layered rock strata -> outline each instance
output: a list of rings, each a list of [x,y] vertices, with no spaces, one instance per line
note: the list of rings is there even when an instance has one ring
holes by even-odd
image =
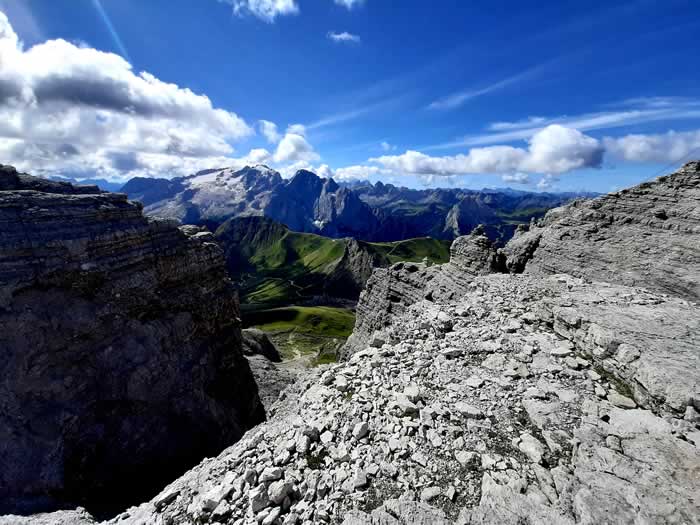
[[[700,161],[688,163],[674,173],[640,185],[591,200],[580,200],[566,206],[552,210],[526,232],[519,232],[504,249],[510,271],[543,275],[563,273],[595,280],[642,287],[699,302],[700,298]]]
[[[96,187],[82,187],[35,178],[5,166],[0,167],[0,408],[0,511],[28,511],[78,502],[101,513],[153,495],[163,484],[208,455],[216,454],[265,417],[254,380],[241,350],[240,315],[235,292],[226,274],[222,252],[209,236],[192,227],[179,228],[172,223],[144,218],[141,205],[127,201],[125,195],[100,192]]]

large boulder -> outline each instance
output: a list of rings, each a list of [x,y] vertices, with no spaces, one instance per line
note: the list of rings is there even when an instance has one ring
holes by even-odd
[[[281,357],[278,350],[266,334],[261,330],[253,328],[249,328],[242,331],[243,339],[243,350],[244,354],[249,356],[258,355],[263,356],[269,360],[275,362],[281,362]]]
[[[84,504],[90,511],[107,512],[155,494],[169,479],[239,439],[247,429],[265,419],[254,380],[241,349],[240,314],[236,294],[227,276],[222,253],[209,235],[193,227],[178,228],[174,223],[144,218],[141,205],[127,201],[126,195],[100,192],[97,188],[50,182],[0,166],[0,453],[0,512],[48,510],[70,502]]]

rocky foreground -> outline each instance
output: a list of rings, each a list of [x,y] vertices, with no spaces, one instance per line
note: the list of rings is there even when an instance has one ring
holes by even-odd
[[[407,263],[376,271],[360,301],[356,330],[344,353],[345,362],[312,371],[283,392],[269,411],[269,420],[247,433],[239,442],[175,480],[155,498],[112,519],[112,524],[308,524],[312,523],[377,524],[503,524],[700,523],[700,309],[684,284],[673,289],[655,284],[655,271],[630,276],[628,266],[621,266],[619,279],[612,265],[595,281],[549,270],[526,271],[537,245],[522,257],[524,274],[503,273],[513,252],[496,250],[479,231],[454,243],[451,263],[435,267]],[[700,176],[698,163],[642,189],[650,201],[656,189],[675,188],[676,210],[687,210],[671,234],[638,221],[618,222],[614,213],[604,235],[622,238],[629,223],[631,237],[643,228],[651,250],[642,243],[621,243],[619,258],[634,257],[638,268],[665,243],[670,281],[678,269],[679,282],[697,279],[697,269],[683,266],[700,243],[700,230],[693,224]],[[576,216],[580,204],[552,213],[580,233],[587,228]],[[60,516],[64,523],[93,523],[88,514],[78,512]],[[568,233],[559,239],[557,260],[567,260]],[[554,235],[546,226],[552,217],[544,218],[541,240]],[[632,215],[632,208],[620,197],[617,206]],[[653,260],[645,268],[658,268]]]
[[[30,512],[82,503],[106,511],[150,498],[165,484],[207,455],[215,454],[265,418],[253,376],[241,350],[240,315],[235,291],[226,274],[223,254],[210,235],[192,227],[178,228],[174,223],[144,218],[141,205],[127,201],[126,195],[101,192],[98,188],[53,182],[16,172],[12,167],[0,166],[0,427],[0,512]]]

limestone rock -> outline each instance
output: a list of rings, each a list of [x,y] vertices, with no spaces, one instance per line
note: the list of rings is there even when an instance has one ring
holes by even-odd
[[[674,173],[640,185],[591,200],[578,200],[566,206],[552,210],[526,233],[521,233],[511,240],[503,251],[510,271],[545,275],[563,273],[594,280],[641,287],[700,302],[700,246],[697,241],[700,230],[700,160],[688,163]]]
[[[4,353],[0,369],[0,512],[54,507],[67,500],[87,504],[102,497],[126,505],[152,495],[175,476],[204,457],[217,453],[265,417],[250,370],[241,352],[240,316],[235,292],[226,274],[221,250],[193,227],[179,229],[169,222],[144,218],[141,205],[127,201],[125,194],[102,193],[96,188],[44,181],[0,166],[0,346]]]

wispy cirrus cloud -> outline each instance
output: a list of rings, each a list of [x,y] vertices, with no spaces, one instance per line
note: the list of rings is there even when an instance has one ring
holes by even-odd
[[[472,87],[433,101],[427,107],[432,110],[449,110],[458,108],[473,99],[511,86],[519,84],[533,78],[545,68],[544,64],[529,69],[520,73],[503,79],[488,85],[476,88]]]
[[[484,145],[516,141],[530,138],[545,127],[555,124],[583,131],[611,129],[652,122],[686,120],[700,120],[700,100],[676,97],[653,97],[626,100],[603,111],[593,112],[576,115],[566,115],[551,117],[533,116],[523,120],[510,122],[496,122],[489,125],[484,133],[465,136],[449,142],[428,146],[425,150],[451,149],[459,147]]]
[[[327,34],[327,38],[336,43],[343,43],[358,44],[361,42],[361,38],[359,35],[353,34],[346,32],[339,32],[329,31]]]
[[[382,99],[377,102],[365,105],[361,107],[342,112],[335,113],[324,116],[317,120],[306,125],[306,130],[314,130],[354,120],[364,116],[379,113],[400,106],[406,99],[409,95],[405,95],[390,98]]]

